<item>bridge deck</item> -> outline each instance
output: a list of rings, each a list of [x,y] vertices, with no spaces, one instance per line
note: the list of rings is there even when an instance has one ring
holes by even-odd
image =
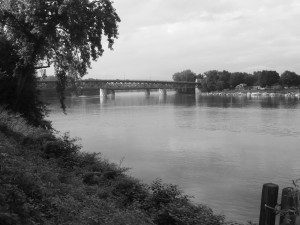
[[[149,80],[129,80],[111,79],[97,79],[93,80],[81,80],[77,82],[82,83],[141,83],[158,84],[173,84],[190,85],[197,85],[200,83],[194,82],[189,82],[181,81],[183,82],[169,81]],[[37,82],[40,83],[55,83],[58,81],[45,81],[41,80]]]

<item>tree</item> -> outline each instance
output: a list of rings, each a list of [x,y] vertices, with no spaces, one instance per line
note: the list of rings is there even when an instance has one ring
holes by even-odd
[[[196,74],[190,70],[183,70],[185,71],[175,73],[173,76],[173,80],[177,82],[195,82],[196,80]],[[184,87],[182,88],[176,88],[177,93],[191,94],[195,93],[195,88],[190,88]]]
[[[231,73],[230,78],[230,82],[229,80],[230,86],[231,88],[235,88],[236,86],[240,84],[245,83],[247,74],[246,73],[238,72],[233,72],[235,73]]]
[[[254,72],[254,75],[258,77],[258,85],[260,85],[262,87],[271,86],[275,84],[279,83],[280,78],[279,74],[275,71],[270,71],[264,70],[262,71],[258,71]]]
[[[282,85],[290,87],[292,86],[296,86],[300,85],[300,76],[298,75],[294,72],[289,71],[285,71],[285,72],[281,74],[280,81]]]
[[[0,31],[3,38],[13,47],[13,51],[17,58],[15,61],[13,72],[9,71],[7,75],[16,79],[15,101],[13,105],[8,105],[11,110],[22,113],[32,124],[38,125],[45,114],[45,108],[39,106],[38,95],[36,89],[36,70],[53,65],[58,79],[58,90],[60,94],[60,99],[63,107],[64,91],[66,84],[67,76],[78,78],[86,74],[87,70],[90,66],[91,60],[95,60],[103,54],[102,38],[106,35],[108,46],[111,50],[115,40],[118,36],[118,24],[120,20],[112,4],[111,0],[13,0],[7,0],[5,4],[0,4]],[[29,95],[25,102],[24,95]],[[4,52],[0,51],[1,58]]]
[[[212,71],[208,71],[203,74],[204,78],[201,83],[202,85],[202,90],[204,91],[208,91],[208,92],[217,90],[217,86],[218,76],[218,71],[216,70],[210,70]]]
[[[175,73],[173,76],[173,80],[179,82],[195,82],[196,78],[196,74],[190,70],[183,70],[185,71]]]
[[[247,74],[245,77],[245,84],[247,84],[247,86],[251,86],[258,85],[258,79],[257,75],[253,74]]]
[[[202,91],[206,91],[211,92],[209,91],[214,91],[218,90],[219,91],[230,88],[230,76],[231,76],[230,72],[223,70],[225,71],[210,70],[212,71],[208,71],[203,74],[203,78],[201,81],[201,85]]]
[[[218,74],[218,79],[219,81],[217,85],[218,86],[217,88],[218,90],[229,89],[230,87],[230,77],[231,73],[225,70],[221,71],[219,71]]]
[[[9,109],[14,109],[15,104],[18,97],[18,77],[13,75],[20,59],[12,43],[8,41],[0,34],[0,104]],[[38,90],[34,86],[34,77],[29,77],[31,78],[28,83],[24,86],[22,94],[22,100],[23,104],[18,107],[18,112],[22,113],[32,124],[39,124],[50,128],[50,124],[43,120],[43,116],[46,111],[44,104],[38,99]]]

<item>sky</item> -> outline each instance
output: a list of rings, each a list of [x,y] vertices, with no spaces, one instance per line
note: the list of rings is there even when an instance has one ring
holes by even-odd
[[[121,19],[119,26],[119,37],[115,43],[113,51],[106,49],[102,57],[93,63],[86,78],[111,79],[137,79],[170,80],[174,73],[189,69],[198,74],[212,69],[221,70],[251,72],[264,69],[275,70],[281,73],[286,70],[296,71],[300,75],[300,0],[114,0],[114,6]]]

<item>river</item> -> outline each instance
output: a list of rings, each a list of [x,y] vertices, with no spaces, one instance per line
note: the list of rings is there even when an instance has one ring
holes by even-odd
[[[291,186],[292,179],[300,178],[300,100],[268,98],[223,97],[213,96],[201,97],[177,95],[173,92],[169,92],[165,98],[157,92],[151,92],[150,98],[139,92],[129,92],[127,93],[116,93],[115,99],[101,100],[98,94],[66,98],[67,114],[63,114],[56,97],[50,96],[44,96],[49,105],[51,111],[49,117],[53,122],[54,128],[62,132],[70,132],[71,137],[80,137],[84,151],[91,152],[100,152],[104,158],[123,166],[131,168],[128,173],[148,183],[159,177],[166,183],[176,184],[187,194],[193,196],[192,201],[206,204],[217,212],[224,214],[230,219],[242,222],[250,220],[258,222],[261,188],[264,183],[272,182],[278,184],[282,187]]]

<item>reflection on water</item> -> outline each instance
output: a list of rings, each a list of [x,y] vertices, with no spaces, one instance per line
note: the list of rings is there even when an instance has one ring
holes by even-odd
[[[148,98],[144,93],[116,93],[115,99],[101,100],[97,94],[71,98],[67,98],[68,114],[63,114],[55,97],[43,96],[50,104],[51,112],[50,117],[56,129],[62,131],[70,131],[72,136],[79,136],[85,151],[94,151],[101,152],[103,156],[117,163],[124,157],[123,166],[132,168],[130,173],[134,176],[142,179],[146,182],[150,182],[156,178],[162,178],[165,182],[176,183],[188,194],[194,196],[193,201],[207,204],[216,210],[225,214],[230,218],[244,222],[248,220],[257,221],[262,183],[273,182],[283,186],[289,186],[291,179],[300,178],[300,156],[298,147],[300,143],[300,100],[272,98],[254,98],[210,96],[187,96],[170,93],[165,97],[153,92]]]

